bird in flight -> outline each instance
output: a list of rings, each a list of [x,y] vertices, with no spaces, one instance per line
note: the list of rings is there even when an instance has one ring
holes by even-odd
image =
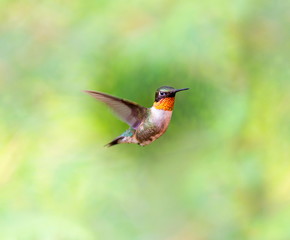
[[[164,134],[167,129],[170,122],[174,105],[176,92],[187,90],[190,88],[177,89],[167,86],[162,86],[155,91],[155,100],[151,108],[147,108],[133,102],[112,96],[108,94],[95,91],[86,90],[85,92],[100,101],[104,103],[112,109],[121,120],[128,124],[130,128],[122,134],[107,144],[108,147],[122,143],[134,143],[143,146],[147,145],[154,141]]]

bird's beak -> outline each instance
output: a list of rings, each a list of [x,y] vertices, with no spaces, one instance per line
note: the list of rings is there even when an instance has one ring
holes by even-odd
[[[181,89],[177,89],[174,91],[175,93],[178,92],[190,89],[188,88],[185,88]]]

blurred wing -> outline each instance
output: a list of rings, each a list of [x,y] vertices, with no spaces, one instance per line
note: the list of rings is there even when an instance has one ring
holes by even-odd
[[[147,115],[148,113],[148,109],[137,104],[129,101],[112,96],[104,93],[93,91],[84,91],[87,93],[98,100],[99,100],[103,102],[111,108],[117,115],[120,119],[128,124],[133,128],[137,128],[142,121]]]

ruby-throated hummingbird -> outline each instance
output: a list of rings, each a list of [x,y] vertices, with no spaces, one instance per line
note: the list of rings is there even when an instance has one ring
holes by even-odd
[[[123,121],[130,125],[130,128],[105,146],[109,147],[121,143],[135,143],[144,146],[149,144],[164,134],[168,127],[171,118],[175,100],[175,94],[180,91],[187,90],[190,88],[177,89],[167,86],[162,86],[156,90],[154,105],[150,108],[146,108],[130,101],[118,98],[104,93],[93,91],[84,91],[87,93],[97,99],[103,102],[111,108],[119,117]]]

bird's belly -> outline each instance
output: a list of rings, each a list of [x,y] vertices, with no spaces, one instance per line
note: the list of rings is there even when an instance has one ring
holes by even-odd
[[[137,130],[136,134],[136,138],[141,146],[146,145],[150,143],[160,137],[166,130],[167,129],[160,129],[155,126],[153,127],[151,126],[150,128],[142,129],[142,126],[141,129]]]
[[[168,127],[171,117],[172,112],[170,111],[156,110],[156,109],[152,111],[152,114],[148,121],[146,121],[138,127],[137,131],[136,132],[136,139],[138,140],[139,144],[143,146],[149,144],[153,141],[157,139],[164,134]]]

